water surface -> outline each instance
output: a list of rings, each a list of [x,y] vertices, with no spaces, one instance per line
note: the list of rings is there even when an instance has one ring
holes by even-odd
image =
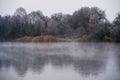
[[[110,43],[74,43],[76,42],[70,43],[17,43],[3,42],[5,43],[0,43],[0,80],[120,80],[120,44]]]

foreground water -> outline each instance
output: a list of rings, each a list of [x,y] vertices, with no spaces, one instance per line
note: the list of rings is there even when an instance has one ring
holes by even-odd
[[[3,42],[5,43],[0,43],[0,80],[120,80],[120,44],[110,43],[74,43],[76,42],[70,43],[12,43],[6,42],[8,43]]]

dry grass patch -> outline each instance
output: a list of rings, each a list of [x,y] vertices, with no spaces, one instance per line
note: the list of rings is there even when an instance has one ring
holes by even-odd
[[[59,38],[60,37],[48,36],[42,36],[30,37],[32,36],[28,37],[30,36],[26,36],[21,38],[16,39],[17,42],[70,42],[71,40],[72,39]]]
[[[34,37],[28,36],[27,36],[20,38],[16,39],[17,42],[31,42],[33,38]]]

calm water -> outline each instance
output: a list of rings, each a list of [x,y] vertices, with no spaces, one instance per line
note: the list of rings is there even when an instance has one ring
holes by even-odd
[[[76,42],[70,43],[12,43],[6,42],[8,43],[0,43],[0,80],[120,80],[120,44],[110,43],[74,43]]]

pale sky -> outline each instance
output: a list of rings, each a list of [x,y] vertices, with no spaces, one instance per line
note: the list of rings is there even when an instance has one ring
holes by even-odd
[[[22,7],[26,9],[27,13],[30,13],[32,11],[41,10],[45,16],[49,16],[54,13],[62,12],[64,14],[71,14],[76,10],[81,9],[79,8],[87,6],[90,7],[96,6],[103,10],[105,10],[108,20],[112,21],[114,19],[118,12],[120,12],[120,0],[0,0],[0,15],[4,16],[8,14],[12,15],[18,7]]]

